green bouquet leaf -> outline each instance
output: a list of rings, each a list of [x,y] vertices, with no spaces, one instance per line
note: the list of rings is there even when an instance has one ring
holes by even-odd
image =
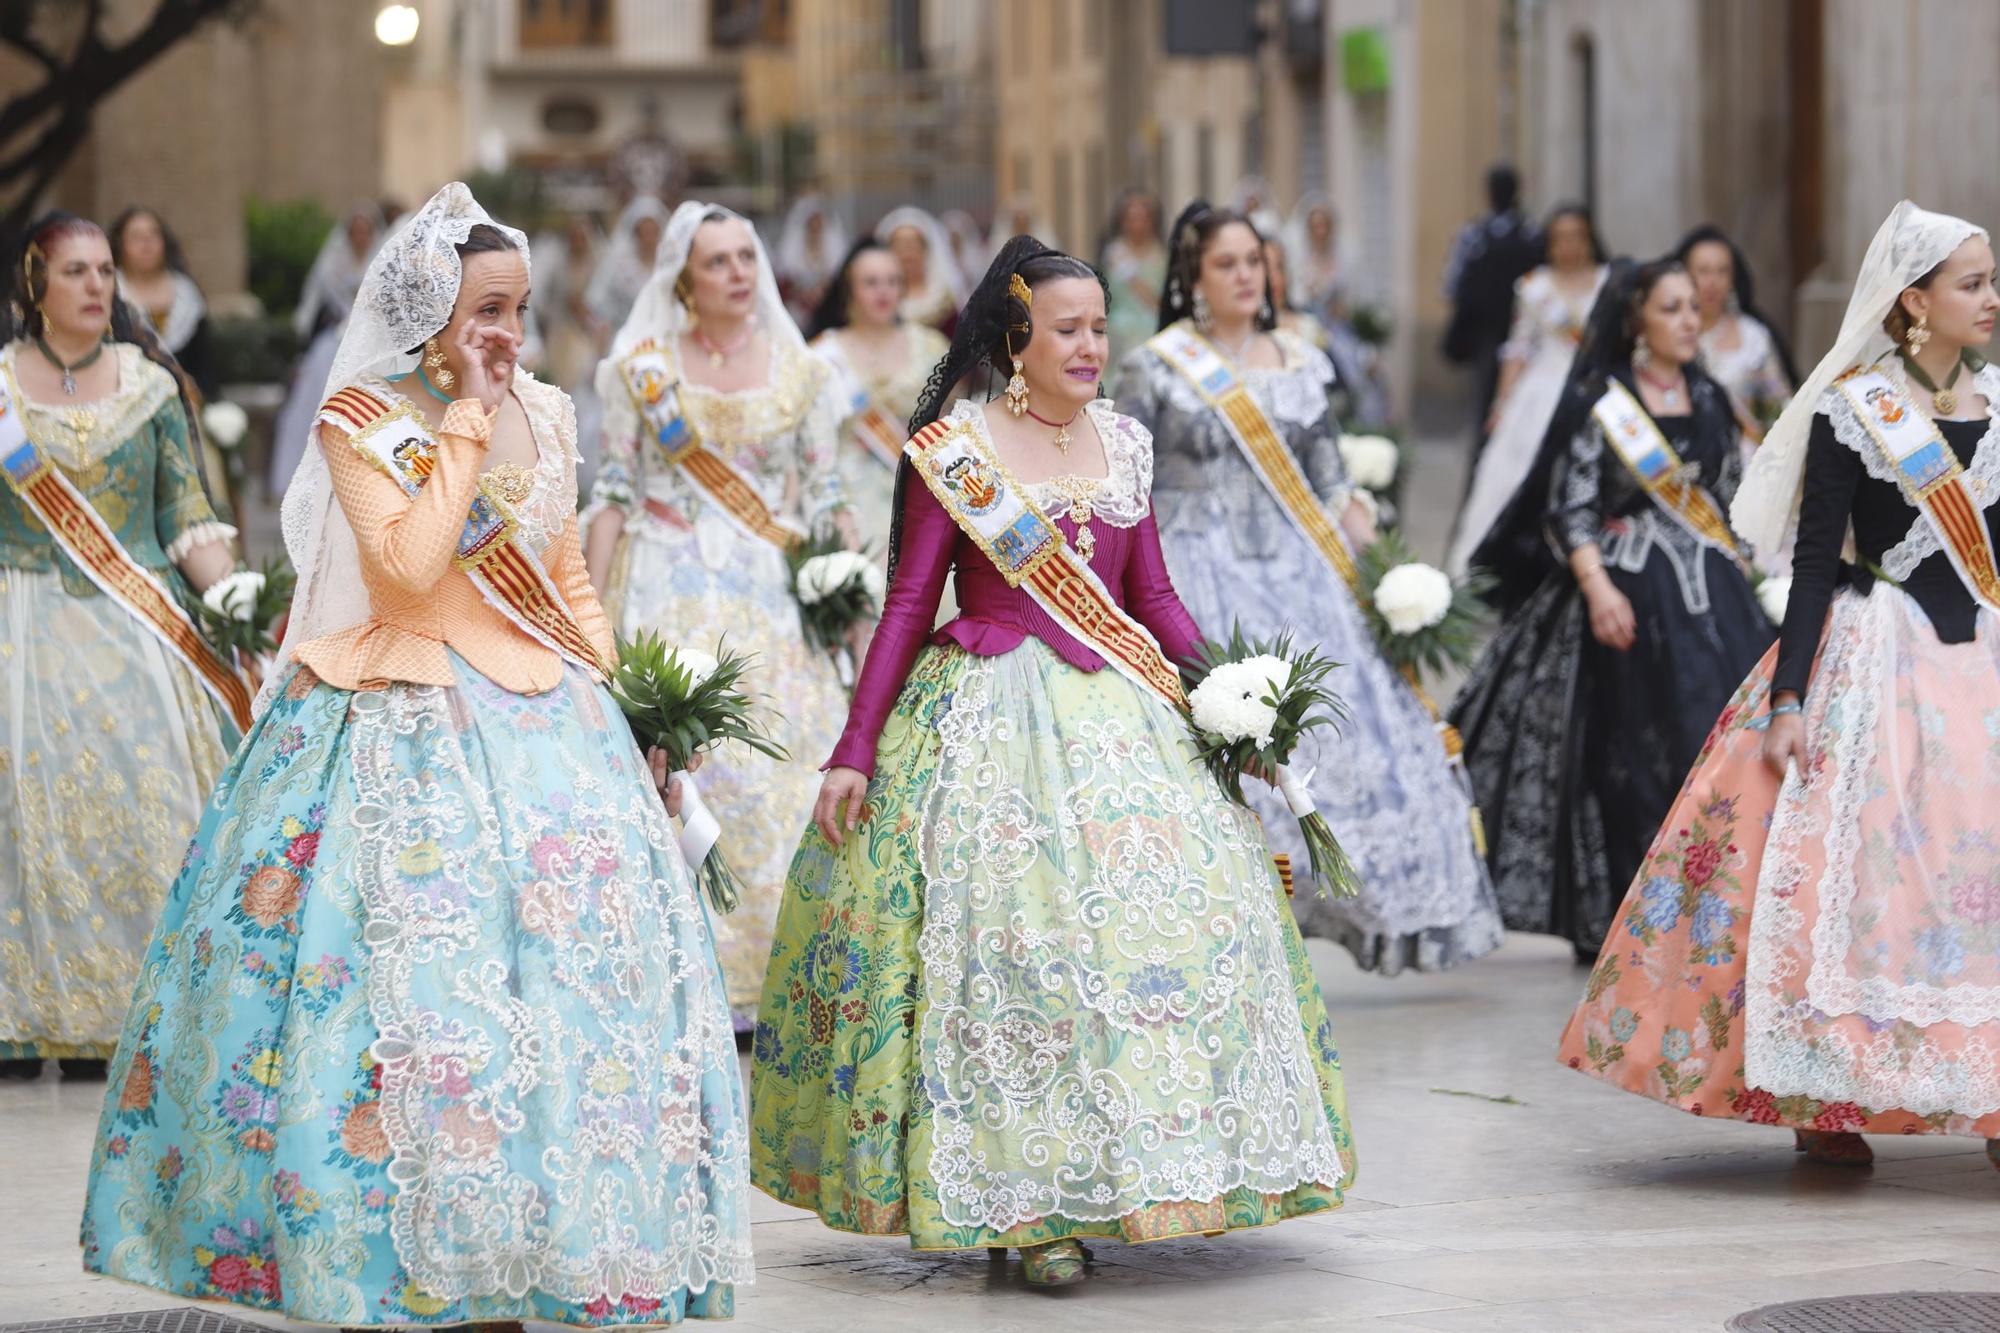
[[[662,749],[673,772],[684,772],[695,755],[724,742],[739,742],[759,753],[783,762],[790,754],[759,725],[757,702],[742,689],[742,679],[755,662],[751,656],[730,653],[720,643],[714,656],[683,648],[669,648],[655,633],[642,632],[634,638],[618,640],[618,662],[609,688],[643,750]],[[716,911],[727,914],[740,903],[741,883],[718,849],[711,848],[697,872],[697,880]]]
[[[1455,582],[1433,567],[1421,562],[1398,532],[1385,531],[1356,558],[1367,596],[1362,607],[1380,649],[1389,662],[1413,681],[1423,672],[1469,669],[1478,651],[1486,610],[1480,598],[1494,586],[1491,577],[1479,571]]]
[[[1248,638],[1234,625],[1228,642],[1204,641],[1182,673],[1188,689],[1191,734],[1197,756],[1233,802],[1246,805],[1242,784],[1246,773],[1266,777],[1278,786],[1298,820],[1308,853],[1311,874],[1323,896],[1351,897],[1359,893],[1359,876],[1323,817],[1312,806],[1304,784],[1288,767],[1301,739],[1318,727],[1336,727],[1347,718],[1345,707],[1327,683],[1340,664],[1311,649],[1296,647],[1289,633],[1268,641]]]
[[[278,645],[272,629],[290,608],[296,583],[294,572],[282,558],[273,558],[257,570],[240,569],[213,584],[193,606],[197,627],[226,663],[237,658],[254,659],[275,651]]]

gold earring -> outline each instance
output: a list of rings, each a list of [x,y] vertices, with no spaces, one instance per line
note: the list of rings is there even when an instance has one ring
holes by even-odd
[[[426,377],[441,390],[448,392],[455,386],[455,375],[447,366],[443,348],[435,334],[425,344],[423,366]]]
[[[1910,327],[1906,336],[1906,342],[1909,354],[1913,356],[1920,352],[1930,339],[1931,335],[1927,327],[1928,318],[1926,314],[1919,318],[1917,322]]]
[[[1017,418],[1028,412],[1029,389],[1022,372],[1022,360],[1015,356],[1012,360],[1012,375],[1005,388],[1005,395],[1009,412]]]

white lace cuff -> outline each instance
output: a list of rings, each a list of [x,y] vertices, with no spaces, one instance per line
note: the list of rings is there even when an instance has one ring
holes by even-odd
[[[182,532],[166,549],[165,553],[169,562],[177,564],[195,549],[213,542],[233,542],[238,536],[238,530],[230,525],[213,520],[195,524]]]

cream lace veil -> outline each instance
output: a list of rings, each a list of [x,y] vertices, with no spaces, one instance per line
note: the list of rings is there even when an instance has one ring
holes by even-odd
[[[1758,449],[1731,507],[1732,527],[1763,557],[1789,555],[1796,533],[1806,451],[1812,421],[1828,388],[1851,366],[1870,363],[1893,348],[1881,325],[1902,292],[1973,236],[1986,237],[1986,231],[1962,219],[1925,210],[1904,199],[1896,205],[1868,245],[1837,340],[1799,388]]]
[[[528,260],[528,240],[521,232],[494,222],[463,183],[451,182],[388,235],[369,262],[318,402],[370,376],[392,376],[415,369],[423,342],[446,327],[458,295],[463,267],[457,250],[475,225],[490,224],[505,234]],[[321,452],[315,412],[313,435],[283,498],[282,527],[287,553],[299,580],[278,660],[287,662],[296,646],[367,621],[371,611],[354,535],[334,497],[327,465]],[[259,712],[267,702],[281,673],[273,672],[258,700]]]

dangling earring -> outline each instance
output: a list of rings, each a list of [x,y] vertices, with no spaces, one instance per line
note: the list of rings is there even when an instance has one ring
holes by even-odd
[[[1736,291],[1732,287],[1725,300],[1725,312],[1732,316],[1740,314],[1741,310],[1740,299]]]
[[[1275,326],[1276,322],[1276,315],[1273,307],[1268,298],[1260,310],[1260,319],[1263,324]]]
[[[444,349],[434,334],[426,343],[422,362],[425,375],[438,389],[448,392],[455,386],[455,374],[447,367]]]
[[[1197,287],[1192,294],[1192,316],[1197,329],[1205,333],[1210,330],[1212,322],[1210,307],[1204,292]]]
[[[1930,339],[1931,334],[1927,327],[1928,319],[1926,314],[1919,318],[1917,322],[1909,328],[1906,338],[1907,350],[1912,357],[1918,354]]]
[[[1006,342],[1011,362],[1012,374],[1005,388],[1004,393],[1010,413],[1017,418],[1027,413],[1030,391],[1022,372],[1024,364],[1012,347],[1012,334],[1017,331],[1031,333],[1031,323],[1009,324],[1006,335]],[[1010,276],[1009,295],[1027,310],[1032,310],[1032,290],[1018,272]]]
[[[1012,375],[1007,384],[1004,393],[1010,413],[1018,418],[1028,411],[1029,389],[1022,372],[1022,360],[1015,356],[1012,360]]]
[[[1650,347],[1642,335],[1635,343],[1631,359],[1635,371],[1643,371],[1650,367],[1654,355]]]

